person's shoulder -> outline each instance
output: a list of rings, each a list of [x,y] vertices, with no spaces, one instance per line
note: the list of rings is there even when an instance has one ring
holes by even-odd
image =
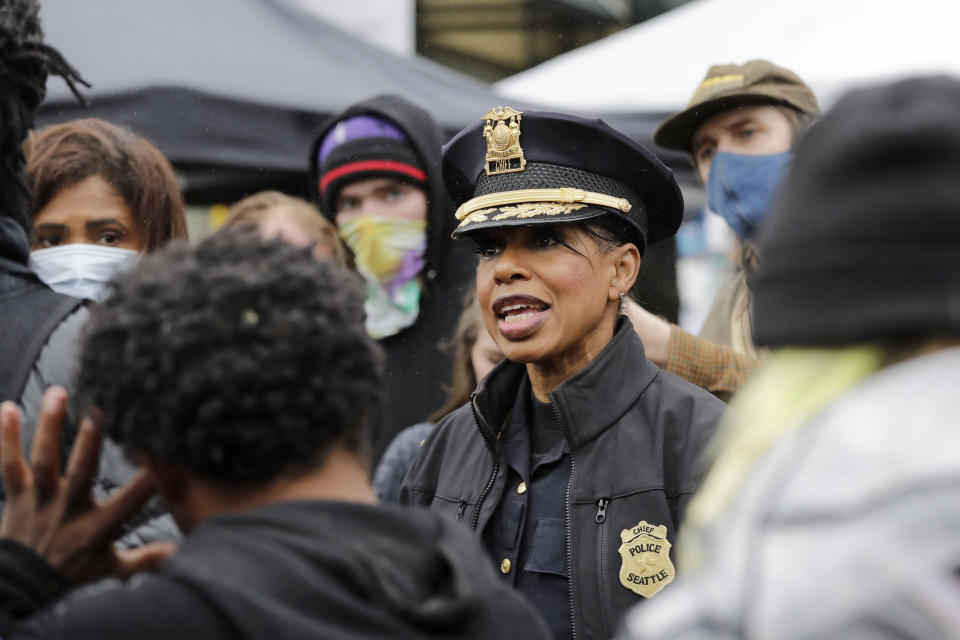
[[[714,415],[718,418],[726,411],[727,404],[708,391],[666,370],[659,369],[652,386],[656,388],[662,401],[688,407],[698,414],[706,416]]]
[[[438,422],[436,426],[432,431],[424,446],[432,442],[443,442],[461,437],[476,430],[476,425],[472,407],[469,401],[443,417]]]
[[[416,424],[405,428],[397,434],[387,447],[376,468],[373,479],[373,487],[376,494],[381,503],[392,504],[398,503],[403,479],[415,460],[427,438],[434,428],[434,424],[425,422]]]
[[[482,443],[482,438],[476,425],[472,408],[468,402],[442,418],[426,437],[404,478],[400,496],[401,505],[431,499],[443,467],[466,457],[486,454],[486,449]],[[413,498],[413,494],[418,494],[419,498]]]
[[[121,638],[134,637],[148,640],[175,637],[200,637],[211,638],[226,637],[226,631],[213,611],[191,592],[176,582],[161,575],[151,573],[137,576],[126,582],[110,579],[77,589],[60,600],[22,623],[17,629],[16,637],[61,638],[79,639],[88,638]]]
[[[49,374],[44,377],[48,384],[63,384],[68,380],[63,380],[64,375],[55,375],[59,372],[72,372],[77,363],[83,329],[90,319],[90,312],[86,305],[80,304],[77,308],[67,315],[52,331],[38,357],[35,367],[43,374]],[[73,381],[71,375],[69,381]]]

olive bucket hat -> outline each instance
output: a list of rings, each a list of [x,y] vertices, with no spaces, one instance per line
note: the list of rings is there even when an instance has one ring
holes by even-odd
[[[693,135],[703,122],[722,111],[741,106],[768,104],[789,106],[805,114],[819,116],[821,112],[815,95],[799,76],[766,60],[750,60],[743,65],[729,64],[712,66],[690,100],[686,109],[664,121],[655,133],[654,142],[664,148],[690,153]]]

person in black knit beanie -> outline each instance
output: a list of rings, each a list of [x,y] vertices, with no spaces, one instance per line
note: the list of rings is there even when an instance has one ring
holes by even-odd
[[[958,567],[960,563],[960,436],[956,416],[956,383],[960,374],[960,80],[931,75],[863,89],[847,94],[807,133],[759,240],[764,259],[753,276],[755,340],[773,349],[765,363],[732,404],[713,449],[718,452],[688,512],[681,563],[689,572],[663,599],[629,615],[622,638],[960,638]]]
[[[374,434],[373,462],[377,463],[386,447],[403,428],[423,421],[445,403],[447,389],[443,383],[453,363],[453,351],[443,347],[453,335],[476,262],[468,248],[452,243],[454,206],[442,182],[440,152],[444,136],[428,112],[399,96],[383,95],[355,104],[330,119],[320,130],[310,157],[310,186],[320,210],[337,228],[366,284],[364,308],[368,333],[379,342],[386,355],[383,405],[372,421]]]

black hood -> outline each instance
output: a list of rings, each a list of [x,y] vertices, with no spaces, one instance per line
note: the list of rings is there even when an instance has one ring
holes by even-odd
[[[35,274],[29,269],[30,246],[28,237],[22,226],[11,218],[0,215],[0,271],[21,275],[27,275],[36,280]]]
[[[428,223],[427,228],[428,240],[424,273],[428,282],[449,274],[451,267],[454,271],[468,273],[474,265],[467,255],[463,255],[464,269],[447,259],[454,246],[451,234],[455,226],[455,207],[443,183],[440,160],[441,148],[446,139],[437,125],[425,110],[400,97],[392,95],[382,95],[356,104],[325,122],[311,147],[309,181],[313,201],[323,208],[318,195],[319,170],[318,163],[318,153],[321,142],[338,121],[358,115],[374,115],[387,119],[403,131],[410,141],[421,161],[427,176]],[[324,215],[332,219],[332,212],[324,211]],[[455,276],[454,280],[463,279]]]
[[[432,637],[489,638],[509,636],[511,627],[523,637],[539,637],[540,621],[521,598],[499,582],[488,559],[467,529],[434,513],[335,502],[303,501],[271,505],[249,513],[214,517],[198,527],[160,571],[181,582],[186,582],[231,625],[239,638],[317,638]]]
[[[26,265],[28,263],[30,251],[29,241],[23,228],[19,224],[9,217],[0,216],[0,258]]]

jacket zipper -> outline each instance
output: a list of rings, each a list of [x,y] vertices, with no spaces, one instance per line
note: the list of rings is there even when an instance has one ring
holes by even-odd
[[[566,489],[565,503],[566,552],[568,572],[568,585],[571,631],[571,640],[577,640],[577,630],[574,603],[572,542],[571,525],[571,493],[575,467],[574,457],[571,447],[570,458],[570,473]],[[550,398],[555,417],[568,443],[571,441],[562,421],[556,402],[551,393]]]
[[[494,459],[494,464],[493,469],[486,485],[478,497],[474,512],[471,519],[471,529],[475,531],[478,525],[482,504],[494,485],[500,466],[499,457],[493,445],[488,439],[486,434],[480,424],[480,419],[476,404],[475,394],[472,398],[471,405],[475,423],[482,436],[487,447]]]
[[[598,507],[595,519],[599,527],[597,553],[599,573],[599,598],[602,627],[605,636],[611,634],[611,619],[607,588],[608,581],[607,572],[607,538],[606,513],[609,502],[608,498],[599,498]]]
[[[461,520],[463,517],[465,509],[467,505],[467,502],[463,500],[459,501],[456,517],[457,520]]]

